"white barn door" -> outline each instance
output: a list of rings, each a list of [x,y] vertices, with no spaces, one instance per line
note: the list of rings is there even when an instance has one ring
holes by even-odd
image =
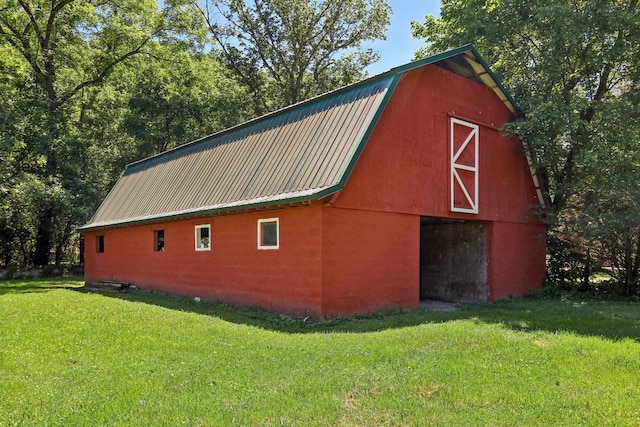
[[[460,212],[478,214],[478,181],[479,139],[479,126],[451,117],[450,130],[451,156],[451,164],[450,168],[451,172],[450,180],[451,204],[450,210],[454,212]]]

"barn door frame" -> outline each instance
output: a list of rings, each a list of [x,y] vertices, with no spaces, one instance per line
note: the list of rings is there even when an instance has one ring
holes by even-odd
[[[479,125],[452,117],[450,119],[450,145],[451,149],[450,158],[450,170],[451,202],[450,211],[455,212],[478,214],[479,176]],[[473,165],[460,163],[460,159],[463,154],[468,152],[472,150]],[[464,137],[464,142],[458,147],[456,147],[456,141],[460,140],[460,132],[465,132]],[[461,194],[466,201],[465,205],[461,205],[455,201],[460,198]],[[469,188],[469,172],[472,176],[473,188]],[[459,171],[466,171],[467,178],[463,179]]]

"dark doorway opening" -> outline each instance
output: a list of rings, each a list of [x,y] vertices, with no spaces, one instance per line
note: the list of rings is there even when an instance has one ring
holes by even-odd
[[[487,269],[487,249],[486,226],[483,222],[469,221],[458,221],[427,217],[421,218],[420,237],[420,299],[468,303],[478,303],[488,301]]]

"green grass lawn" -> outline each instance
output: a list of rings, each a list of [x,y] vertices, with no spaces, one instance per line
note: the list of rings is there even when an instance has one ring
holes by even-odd
[[[563,425],[640,426],[640,303],[571,299],[517,299],[441,312],[427,309],[308,324],[251,310],[138,291],[126,293],[85,291],[80,280],[0,281],[0,426],[218,426],[222,425],[351,426],[488,426]]]

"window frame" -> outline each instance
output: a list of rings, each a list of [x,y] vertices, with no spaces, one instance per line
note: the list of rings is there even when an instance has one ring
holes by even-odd
[[[105,236],[103,235],[97,235],[96,238],[96,253],[104,253],[105,251]]]
[[[270,218],[258,219],[257,228],[257,240],[258,250],[278,250],[280,242],[279,231],[279,216],[274,218]],[[269,244],[264,244],[263,237],[263,224],[270,224],[275,222],[276,230],[276,241],[275,245]]]
[[[153,230],[154,242],[154,246],[153,248],[154,252],[164,252],[165,250],[165,230],[163,229],[156,229],[158,230]],[[162,243],[162,247],[160,247],[160,242]],[[161,232],[161,237],[160,235]]]
[[[211,251],[211,224],[200,224],[195,226],[194,231],[194,235],[195,251],[201,252],[204,251]],[[199,243],[202,239],[200,230],[204,229],[208,229],[208,242],[207,246],[201,245]]]

